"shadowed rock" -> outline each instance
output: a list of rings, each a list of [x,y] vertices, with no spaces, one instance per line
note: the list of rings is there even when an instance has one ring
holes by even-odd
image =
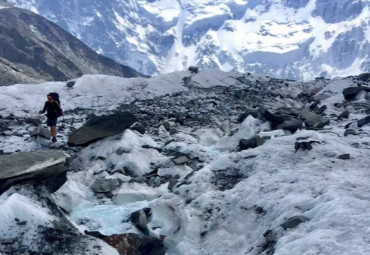
[[[7,155],[0,156],[0,193],[1,193],[13,185],[19,183],[30,180],[41,180],[51,178],[59,175],[63,173],[67,170],[65,166],[66,160],[68,156],[62,152],[54,150],[44,150],[46,151],[30,152],[23,152]],[[56,187],[52,188],[56,190]]]
[[[118,113],[106,116],[95,117],[86,122],[82,127],[76,130],[69,136],[68,143],[69,146],[86,146],[96,141],[104,138],[122,133],[123,131],[127,129],[135,123],[137,119],[133,114],[127,112]]]
[[[154,255],[164,255],[166,252],[165,246],[163,244],[160,240],[150,237],[129,233],[130,234],[115,235],[104,238],[103,240],[115,248],[116,248],[120,255],[149,255],[147,254]]]

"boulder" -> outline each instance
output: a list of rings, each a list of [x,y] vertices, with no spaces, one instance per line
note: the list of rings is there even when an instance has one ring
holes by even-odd
[[[358,135],[358,133],[353,129],[348,129],[344,132],[344,136],[353,135]]]
[[[349,160],[350,158],[350,154],[342,154],[338,156],[338,159],[345,160]]]
[[[301,223],[309,221],[310,219],[304,216],[295,216],[290,218],[282,224],[280,226],[285,230],[287,230],[289,228],[294,228],[301,224]]]
[[[195,66],[191,66],[187,69],[192,73],[198,74],[197,73],[199,72],[199,68]]]
[[[147,254],[154,255],[162,255],[166,254],[166,249],[162,242],[156,238],[130,233],[128,234],[122,234],[109,236],[102,239],[107,243],[114,247],[118,251],[120,255],[149,255]]]
[[[245,150],[258,147],[264,144],[265,142],[266,141],[259,136],[257,135],[249,139],[241,139],[239,143],[239,149],[241,150]]]
[[[362,88],[360,87],[347,87],[349,88],[345,88],[343,91],[344,98],[349,101],[354,100],[355,100],[358,94],[358,93],[362,91]]]
[[[147,231],[147,225],[149,221],[149,217],[151,216],[151,209],[149,208],[145,208],[143,209],[138,211],[131,214],[130,219],[131,222],[141,231]]]
[[[36,118],[26,118],[25,121],[27,124],[31,124],[35,126],[41,125],[42,123],[40,119]]]
[[[249,115],[253,116],[254,118],[258,118],[259,116],[259,112],[254,110],[249,110],[249,109],[245,111],[241,114],[239,116],[237,120],[238,123],[242,123]]]
[[[327,108],[327,107],[328,106],[324,105],[323,106],[318,109],[317,109],[316,113],[319,114],[323,114],[324,112]]]
[[[296,119],[293,119],[285,121],[283,123],[277,126],[277,129],[282,129],[290,131],[293,133],[295,133],[298,129],[302,128],[303,123],[300,121]]]
[[[51,134],[49,129],[47,128],[45,128],[41,126],[37,127],[36,127],[30,132],[30,136],[33,137],[39,137],[44,138],[49,140],[51,138]]]
[[[338,118],[340,120],[344,119],[348,119],[350,115],[349,111],[345,111],[339,115]]]
[[[321,115],[308,111],[310,110],[305,109],[300,111],[299,110],[298,114],[300,118],[304,123],[307,129],[315,129],[322,128],[330,123],[330,120],[328,119],[323,119]]]
[[[174,158],[174,163],[177,165],[184,164],[188,162],[189,160],[186,156],[183,156],[179,157],[175,159]]]
[[[111,136],[119,134],[133,125],[138,119],[132,114],[128,112],[122,112],[106,116],[94,117],[88,121],[80,128],[72,132],[68,140],[68,145],[72,147],[75,146],[86,146],[98,140]]]
[[[311,142],[305,141],[301,142],[295,142],[295,152],[297,152],[299,150],[305,151],[307,150],[309,151],[313,149]]]
[[[370,115],[366,117],[360,120],[359,119],[357,123],[359,128],[360,128],[365,125],[370,124]]]
[[[31,152],[21,152],[8,155],[4,155],[0,156],[0,194],[13,185],[31,180],[38,181],[51,178],[65,174],[66,170],[65,164],[68,156],[64,152],[53,150],[43,150],[45,151]],[[64,184],[57,181],[57,186]],[[49,183],[51,185],[55,184],[54,181]],[[52,187],[53,190],[59,187]]]
[[[358,76],[358,80],[364,81],[367,82],[365,81],[370,81],[370,73],[363,73],[359,75]]]
[[[101,178],[99,178],[95,180],[91,187],[94,193],[107,193],[112,191],[116,189],[121,186],[122,181],[118,179],[108,178],[110,179]]]

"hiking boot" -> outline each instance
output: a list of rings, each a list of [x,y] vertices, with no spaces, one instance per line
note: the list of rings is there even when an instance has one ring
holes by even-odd
[[[56,142],[57,141],[56,137],[53,137],[52,140],[52,142]]]

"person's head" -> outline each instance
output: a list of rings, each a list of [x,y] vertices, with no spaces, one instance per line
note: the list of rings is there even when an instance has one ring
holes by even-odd
[[[50,102],[53,102],[54,98],[52,96],[50,92],[47,96],[47,100]]]

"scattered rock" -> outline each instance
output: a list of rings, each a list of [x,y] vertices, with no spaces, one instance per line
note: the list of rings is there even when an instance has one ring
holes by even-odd
[[[309,109],[312,110],[316,108],[321,102],[318,100],[317,100],[309,106]]]
[[[31,152],[21,152],[8,155],[4,155],[0,156],[0,163],[1,167],[0,172],[0,194],[10,187],[18,183],[31,180],[38,181],[52,178],[61,174],[65,174],[66,170],[65,164],[68,156],[64,152],[53,150],[43,150],[45,151]],[[55,183],[50,182],[50,185]]]
[[[301,223],[309,221],[310,219],[304,216],[295,216],[290,218],[282,224],[280,226],[285,230],[289,229],[290,228],[294,228],[301,224]]]
[[[25,121],[26,123],[31,124],[35,126],[37,126],[42,124],[41,120],[37,118],[26,118]]]
[[[277,129],[282,129],[292,131],[290,132],[295,133],[298,129],[302,128],[303,124],[302,122],[296,119],[293,119],[285,121],[283,123],[277,126]]]
[[[182,156],[180,157],[179,157],[175,159],[174,158],[174,163],[178,165],[187,163],[189,160],[186,156]]]
[[[238,123],[242,123],[249,115],[253,116],[254,118],[258,118],[259,116],[259,115],[258,111],[252,110],[247,110],[239,116],[237,120]]]
[[[192,73],[198,74],[197,73],[199,72],[199,68],[195,66],[191,66],[187,69]]]
[[[108,179],[103,178],[99,178],[95,180],[91,187],[94,193],[107,193],[112,191],[118,188],[121,184],[121,180],[117,179],[110,178]]]
[[[165,255],[166,251],[165,247],[161,241],[152,237],[150,237],[129,233],[130,234],[113,235],[102,239],[107,243],[114,247],[118,251],[120,255],[149,255],[147,254],[154,255]]]
[[[353,135],[358,135],[358,133],[353,129],[348,129],[344,132],[344,136]]]
[[[348,119],[350,115],[349,111],[345,111],[339,115],[338,118],[340,120],[344,119]]]
[[[241,139],[239,142],[239,149],[242,150],[240,151],[245,150],[258,147],[264,144],[265,142],[266,141],[259,136],[257,135],[249,139]]]
[[[66,84],[67,87],[70,88],[74,87],[75,83],[75,81],[68,81]]]
[[[169,121],[168,123],[167,121],[163,123],[164,128],[168,131],[170,131],[171,127],[171,124],[170,126]]]
[[[68,140],[68,145],[72,147],[75,146],[86,146],[98,140],[111,136],[119,134],[131,126],[137,121],[136,117],[132,114],[128,112],[122,112],[114,114],[111,115],[98,117],[94,117],[88,121],[80,128],[72,132]]]
[[[323,106],[319,108],[316,112],[318,114],[323,114],[324,112],[327,108],[326,104],[325,106],[324,104]]]
[[[139,132],[141,134],[145,134],[146,132],[146,130],[144,126],[137,124],[136,124],[130,128],[131,130]]]
[[[360,127],[360,128],[365,125],[370,124],[370,115],[360,120],[358,120],[357,125],[358,123],[358,127]]]
[[[295,152],[297,152],[298,150],[307,151],[305,150],[309,151],[313,149],[312,144],[312,142],[311,141],[307,142],[309,141],[305,141],[301,142],[295,142]]]
[[[349,160],[350,158],[350,154],[341,154],[343,155],[339,155],[338,158],[338,159],[345,160]]]

